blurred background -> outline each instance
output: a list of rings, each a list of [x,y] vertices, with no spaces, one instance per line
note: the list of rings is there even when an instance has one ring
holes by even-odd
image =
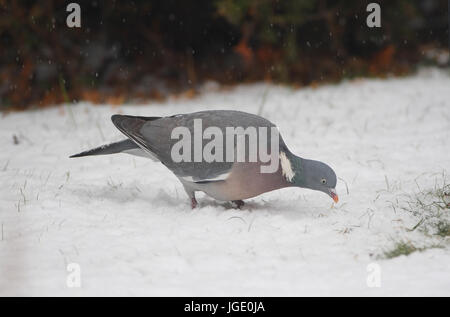
[[[369,28],[366,23],[368,1],[318,0],[286,1],[262,0],[110,1],[24,1],[0,0],[0,110],[21,109],[85,100],[95,103],[119,104],[135,100],[163,99],[173,95],[195,96],[200,86],[209,81],[227,85],[257,81],[279,82],[298,87],[339,81],[345,78],[402,75],[410,73],[422,65],[448,66],[449,61],[448,0],[400,0],[376,1],[381,7],[381,28]],[[71,2],[81,5],[81,28],[68,28],[66,7]]]

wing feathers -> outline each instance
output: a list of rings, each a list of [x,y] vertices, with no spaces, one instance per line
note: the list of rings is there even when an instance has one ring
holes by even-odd
[[[129,150],[138,149],[140,148],[135,144],[135,143],[128,139],[109,144],[106,144],[96,148],[89,150],[70,156],[70,158],[74,158],[86,156],[99,155],[105,155],[124,152]]]

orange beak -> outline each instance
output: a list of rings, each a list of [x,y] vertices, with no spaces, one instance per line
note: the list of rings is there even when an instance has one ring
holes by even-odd
[[[329,192],[330,197],[334,200],[335,203],[338,203],[339,199],[337,193],[336,195],[336,191],[333,187],[333,189],[330,189]]]

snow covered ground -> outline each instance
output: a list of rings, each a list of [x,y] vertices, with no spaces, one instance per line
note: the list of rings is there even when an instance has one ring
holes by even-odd
[[[355,80],[336,85],[294,90],[287,87],[263,84],[245,85],[224,91],[208,84],[199,98],[178,99],[144,105],[94,106],[87,104],[0,115],[0,235],[0,295],[204,295],[242,296],[251,295],[293,296],[298,295],[450,295],[450,254],[449,239],[415,230],[409,231],[421,220],[418,216],[399,208],[404,198],[443,183],[443,173],[450,173],[450,77],[448,72],[429,69],[409,78],[378,80]],[[303,157],[321,160],[332,166],[340,178],[337,188],[341,201],[333,207],[331,199],[322,193],[292,188],[271,192],[249,200],[243,210],[237,210],[199,194],[199,209],[191,210],[183,189],[174,176],[159,163],[123,154],[75,159],[68,159],[69,155],[122,138],[109,119],[113,113],[154,116],[196,111],[205,109],[236,109],[261,114],[278,125],[286,142],[293,152]],[[390,259],[380,258],[384,251],[392,249],[397,241],[406,241],[418,247],[442,246]],[[68,287],[67,280],[77,281],[78,269],[82,287]],[[75,271],[68,273],[67,265],[75,262]]]

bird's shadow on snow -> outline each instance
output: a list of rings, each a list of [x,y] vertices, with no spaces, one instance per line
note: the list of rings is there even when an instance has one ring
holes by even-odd
[[[90,185],[86,187],[73,189],[72,193],[79,197],[80,201],[84,201],[89,202],[93,200],[103,201],[108,201],[115,204],[119,207],[125,203],[136,203],[137,206],[144,204],[156,210],[165,209],[187,212],[194,211],[210,211],[207,209],[212,209],[217,212],[231,212],[254,213],[266,216],[282,216],[292,220],[297,219],[311,218],[325,212],[323,206],[318,206],[304,200],[286,200],[281,197],[267,199],[260,197],[244,201],[245,205],[238,209],[232,202],[219,201],[202,194],[198,199],[199,204],[197,208],[192,211],[188,197],[184,193],[180,194],[175,194],[161,188],[155,189],[156,193],[152,194],[147,194],[137,186],[131,183],[126,185],[120,184],[113,186],[111,184],[103,185]]]
[[[140,204],[145,203],[152,207],[178,207],[184,204],[188,207],[187,198],[185,200],[169,193],[162,189],[157,189],[156,194],[150,195],[145,193],[146,190],[142,190],[133,184],[129,184],[125,186],[121,184],[112,187],[110,184],[104,185],[92,185],[92,184],[86,187],[73,189],[72,193],[80,198],[80,200],[87,201],[93,200],[106,201],[120,205],[124,203],[135,203]]]
[[[291,200],[287,201],[279,198],[268,200],[257,198],[249,200],[244,200],[245,204],[240,208],[238,208],[230,202],[221,202],[205,196],[199,203],[199,210],[206,208],[211,207],[219,211],[227,212],[232,211],[236,212],[260,214],[266,216],[281,216],[291,220],[309,218],[323,213],[324,209],[317,206],[312,206],[304,201],[295,201]]]

